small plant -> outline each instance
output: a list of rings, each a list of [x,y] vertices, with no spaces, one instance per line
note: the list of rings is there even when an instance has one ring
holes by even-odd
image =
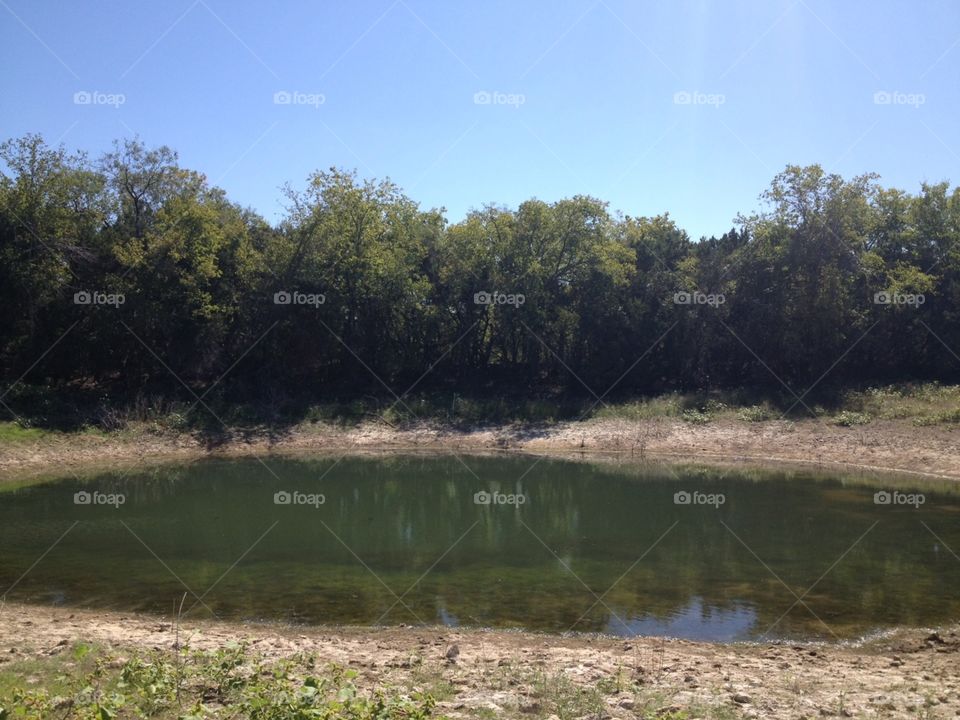
[[[868,424],[872,419],[869,414],[850,411],[842,411],[833,418],[833,424],[844,427],[848,427]]]
[[[680,418],[685,422],[696,425],[703,425],[707,424],[713,420],[713,416],[709,412],[691,409],[683,412]]]
[[[710,414],[718,414],[728,410],[728,405],[720,400],[714,399],[708,399],[703,407],[703,411]]]
[[[747,422],[762,422],[773,419],[774,415],[768,408],[760,405],[753,405],[741,409],[737,415],[740,420]]]
[[[242,717],[257,720],[287,720],[291,718],[350,718],[354,720],[425,720],[430,717],[437,701],[429,693],[417,692],[405,694],[379,689],[364,693],[353,684],[357,673],[333,665],[323,672],[315,672],[316,659],[305,655],[273,662],[249,653],[245,646],[233,644],[215,652],[191,652],[183,647],[173,654],[159,651],[141,654],[126,661],[117,668],[104,657],[97,658],[92,673],[75,672],[56,679],[68,681],[53,697],[48,689],[25,689],[15,685],[7,697],[0,698],[0,720],[39,720],[52,717],[69,717],[78,720],[110,720],[121,717],[194,719],[220,717],[217,710],[225,709],[228,717]],[[81,661],[92,653],[89,646],[74,647],[74,657]]]
[[[669,710],[664,713],[656,713],[652,715],[648,715],[647,717],[656,718],[656,720],[687,720],[691,717],[685,710],[679,710],[671,711]]]

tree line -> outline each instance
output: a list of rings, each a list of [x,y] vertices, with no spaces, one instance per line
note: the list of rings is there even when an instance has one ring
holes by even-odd
[[[175,151],[124,139],[96,160],[49,144],[35,134],[0,145],[3,167],[0,196],[0,369],[12,399],[34,388],[84,388],[112,399],[148,392],[190,397],[195,393],[254,402],[277,396],[317,399],[443,388],[462,392],[569,393],[603,397],[736,387],[756,388],[795,397],[812,385],[825,388],[919,380],[960,381],[960,190],[945,182],[921,185],[917,194],[884,187],[873,173],[846,179],[815,166],[786,166],[762,195],[759,210],[737,217],[732,230],[694,242],[668,214],[637,218],[612,211],[603,200],[581,195],[551,203],[532,198],[515,208],[487,204],[452,224],[441,209],[423,209],[390,180],[368,180],[339,169],[315,172],[300,188],[285,188],[286,213],[276,225],[232,201],[200,173],[180,166]]]

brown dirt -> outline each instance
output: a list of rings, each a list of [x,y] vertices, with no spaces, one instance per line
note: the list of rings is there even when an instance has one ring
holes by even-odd
[[[252,650],[268,657],[289,657],[301,651],[358,670],[361,685],[386,684],[409,687],[441,682],[451,689],[438,710],[449,717],[519,717],[542,714],[531,689],[546,674],[563,680],[555,686],[601,692],[607,718],[664,717],[683,709],[693,717],[811,718],[825,716],[893,718],[952,718],[960,715],[960,635],[957,628],[903,631],[858,645],[722,644],[646,638],[619,639],[589,636],[563,637],[524,633],[452,630],[448,628],[308,628],[189,620],[179,627],[179,639],[195,649],[213,650],[233,641],[248,642]],[[0,673],[7,662],[61,653],[76,641],[105,646],[121,655],[133,649],[173,649],[177,631],[170,619],[155,616],[8,604],[0,610]],[[448,651],[455,645],[459,652],[454,661],[448,660]]]
[[[750,423],[728,419],[697,426],[669,418],[638,421],[616,420],[504,425],[463,430],[428,424],[401,429],[371,422],[350,428],[321,425],[303,426],[278,437],[263,433],[230,437],[215,446],[188,435],[166,436],[141,433],[54,435],[38,441],[18,441],[0,446],[0,477],[9,478],[56,472],[77,472],[108,463],[113,467],[154,461],[195,459],[202,456],[265,455],[273,453],[410,451],[471,452],[508,451],[539,454],[612,455],[683,462],[698,461],[712,463],[804,464],[845,469],[900,473],[960,480],[960,429],[948,426],[917,427],[908,421],[875,421],[866,426],[844,428],[818,420]]]

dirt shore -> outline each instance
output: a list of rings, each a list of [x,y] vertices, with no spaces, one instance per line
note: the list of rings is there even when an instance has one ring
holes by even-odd
[[[186,620],[179,627],[179,641],[196,650],[213,650],[233,641],[248,643],[251,651],[273,659],[303,653],[358,670],[360,683],[435,690],[442,688],[438,714],[454,717],[550,717],[563,697],[577,698],[591,692],[605,710],[588,717],[702,717],[811,718],[825,716],[887,718],[953,718],[960,715],[960,634],[957,627],[903,631],[854,645],[741,644],[729,645],[650,638],[564,637],[524,633],[438,628],[314,628]],[[0,610],[0,674],[27,660],[61,654],[77,641],[105,647],[118,657],[137,649],[173,650],[177,629],[168,617],[9,604]],[[544,681],[557,689],[545,700],[542,693]]]
[[[56,434],[34,441],[19,441],[0,445],[0,479],[56,472],[75,472],[108,464],[112,467],[155,461],[195,459],[199,457],[286,454],[310,452],[442,451],[466,452],[507,451],[540,454],[606,455],[684,462],[725,463],[800,464],[850,470],[890,472],[945,479],[960,479],[960,428],[952,426],[916,426],[907,421],[877,420],[865,426],[840,427],[821,420],[749,422],[722,419],[706,425],[692,425],[672,418],[635,421],[609,420],[489,426],[464,430],[429,424],[400,429],[373,422],[351,427],[308,424],[281,434],[237,433],[213,441],[189,435],[158,435],[145,432],[107,434]]]

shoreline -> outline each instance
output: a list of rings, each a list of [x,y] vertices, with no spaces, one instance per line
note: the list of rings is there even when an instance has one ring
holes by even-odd
[[[177,620],[177,616],[0,602],[0,682],[29,684],[71,665],[70,646],[93,645],[110,667],[154,653],[180,658],[179,648],[213,653],[239,642],[250,657],[274,663],[307,656],[357,672],[357,686],[368,693],[385,686],[410,695],[425,690],[437,696],[436,714],[444,717],[560,720],[569,717],[705,719],[766,718],[773,720],[820,717],[946,718],[960,716],[960,623],[936,628],[901,627],[863,638],[840,641],[715,642],[646,636],[556,635],[526,631],[432,627],[295,626],[272,622],[194,619]],[[901,487],[939,484],[953,492],[960,490],[960,433],[953,427],[915,427],[903,421],[876,422],[867,427],[844,428],[820,421],[745,423],[725,420],[694,426],[681,421],[657,419],[640,421],[600,420],[543,425],[521,424],[459,429],[426,424],[399,430],[370,422],[350,428],[323,425],[299,427],[279,437],[261,433],[237,435],[215,445],[189,435],[156,435],[145,432],[49,434],[35,440],[0,443],[0,487],[164,463],[252,457],[273,458],[312,455],[458,454],[545,457],[597,462],[796,470],[802,478],[834,477],[867,482],[896,477]]]
[[[239,641],[251,653],[272,661],[309,654],[325,665],[334,663],[357,672],[360,687],[439,688],[444,694],[436,710],[445,717],[546,716],[551,709],[543,699],[535,700],[537,684],[547,676],[578,693],[600,692],[607,717],[713,717],[784,718],[832,716],[918,717],[953,717],[960,712],[960,676],[955,672],[960,651],[960,625],[934,629],[902,629],[857,643],[718,643],[651,637],[620,638],[595,635],[549,635],[529,632],[439,627],[318,627],[212,620],[180,620],[166,616],[13,603],[0,607],[0,675],[14,673],[18,662],[31,669],[81,643],[103,647],[112,657],[123,658],[142,652],[174,653],[185,644],[192,651],[216,651]]]
[[[777,467],[896,476],[925,480],[960,481],[960,429],[949,427],[918,427],[904,421],[878,421],[864,427],[839,427],[819,420],[749,423],[727,420],[694,426],[675,419],[597,420],[543,424],[530,423],[462,428],[432,424],[424,424],[398,429],[371,422],[347,428],[333,425],[302,425],[278,436],[265,432],[235,432],[215,441],[187,434],[156,434],[140,431],[107,434],[52,433],[40,439],[0,442],[0,482],[169,462],[217,458],[288,456],[311,454],[455,453],[460,454],[506,454],[631,462],[653,461],[672,464]]]

